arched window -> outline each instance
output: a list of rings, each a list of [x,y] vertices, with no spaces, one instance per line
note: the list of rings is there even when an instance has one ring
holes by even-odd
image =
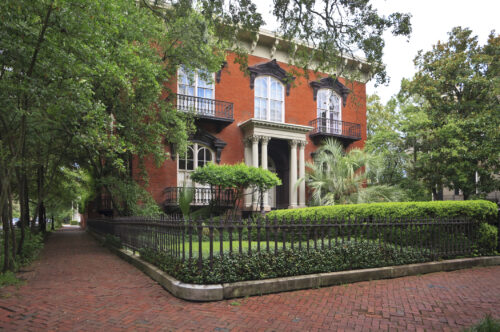
[[[319,89],[317,96],[317,115],[320,120],[321,131],[328,132],[337,134],[341,134],[342,125],[341,124],[341,119],[342,115],[341,110],[341,100],[339,96],[331,89]]]
[[[207,147],[199,143],[195,143],[191,146],[189,146],[185,154],[178,156],[178,174],[177,178],[178,186],[183,186],[185,182],[187,186],[194,186],[190,178],[190,173],[198,167],[203,167],[208,163],[214,161],[214,152]],[[200,187],[199,184],[195,186]]]
[[[280,81],[270,76],[260,76],[255,79],[254,117],[258,119],[279,122],[284,122],[284,86]]]

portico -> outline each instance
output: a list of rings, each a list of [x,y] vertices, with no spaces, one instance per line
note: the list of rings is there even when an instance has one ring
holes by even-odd
[[[281,179],[288,184],[288,208],[306,207],[306,201],[305,182],[301,181],[297,187],[297,181],[305,176],[305,147],[307,143],[306,135],[313,127],[255,119],[250,119],[238,125],[244,131],[245,148],[244,155],[246,165],[268,169],[269,142],[278,140],[288,142],[288,151],[279,151],[288,157],[288,179]],[[250,194],[245,196],[245,209],[257,209],[258,196],[255,193],[253,199]],[[270,210],[268,194],[267,191],[264,195],[264,209]]]

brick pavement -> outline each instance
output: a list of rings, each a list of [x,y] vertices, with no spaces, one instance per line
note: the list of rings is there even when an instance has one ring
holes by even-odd
[[[119,331],[123,330],[146,331],[202,330],[207,331],[308,331],[327,330],[350,331],[371,331],[390,330],[413,331],[435,330],[454,331],[475,323],[488,313],[500,318],[500,266],[368,282],[210,303],[192,303],[175,298],[138,270],[109,252],[83,231],[66,229],[57,232],[51,236],[40,258],[20,276],[27,278],[27,283],[19,288],[12,286],[0,290],[0,330],[11,331],[44,331],[48,330],[77,331]]]

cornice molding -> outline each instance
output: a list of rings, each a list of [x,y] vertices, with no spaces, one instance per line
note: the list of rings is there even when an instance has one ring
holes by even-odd
[[[286,131],[297,133],[307,133],[313,129],[313,127],[309,126],[277,122],[262,120],[253,118],[239,124],[239,127],[245,130],[249,128],[265,128],[280,129]]]
[[[332,77],[325,77],[318,81],[314,81],[309,84],[313,89],[313,97],[316,102],[317,98],[317,94],[319,90],[323,88],[330,89],[334,90],[342,99],[343,105],[345,108],[347,97],[350,92],[350,90],[337,79],[335,79]]]
[[[259,64],[252,66],[248,67],[248,71],[250,72],[250,88],[253,89],[255,80],[258,76],[271,76],[277,79],[283,83],[286,87],[286,95],[289,96],[291,84],[291,81],[295,80],[295,77],[289,75],[284,69],[280,67],[275,59],[268,62]]]

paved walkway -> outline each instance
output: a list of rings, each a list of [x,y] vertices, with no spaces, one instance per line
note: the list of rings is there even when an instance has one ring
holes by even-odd
[[[360,283],[319,289],[299,291],[211,303],[192,303],[175,298],[137,269],[113,255],[82,230],[66,229],[57,232],[51,236],[39,260],[20,275],[28,280],[25,286],[0,289],[0,330],[43,331],[50,330],[75,331],[120,331],[124,329],[138,331],[177,330],[232,331],[295,331],[334,330],[377,331],[381,330],[424,331],[443,330],[454,331],[475,323],[488,313],[500,318],[500,266]]]

